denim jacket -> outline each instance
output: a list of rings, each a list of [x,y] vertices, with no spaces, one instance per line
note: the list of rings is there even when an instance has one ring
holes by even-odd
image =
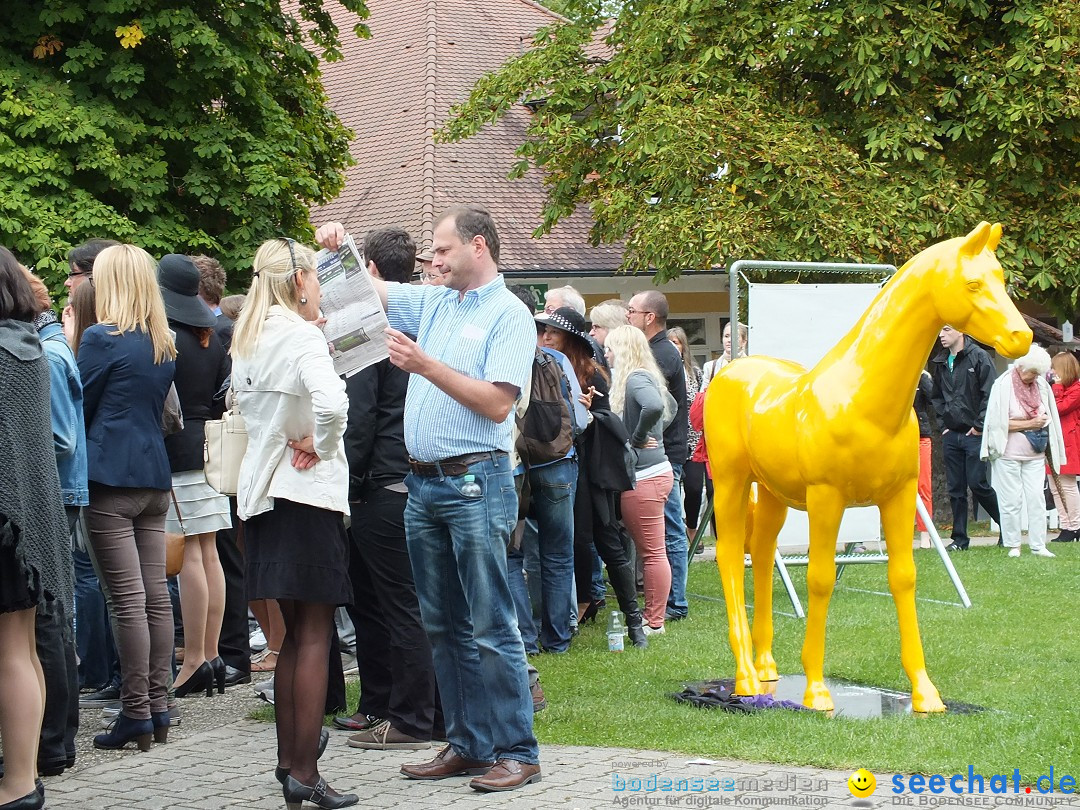
[[[84,506],[88,504],[87,457],[84,421],[82,384],[76,363],[59,323],[50,323],[40,329],[39,336],[49,362],[51,387],[50,392],[52,426],[56,458],[64,506]]]

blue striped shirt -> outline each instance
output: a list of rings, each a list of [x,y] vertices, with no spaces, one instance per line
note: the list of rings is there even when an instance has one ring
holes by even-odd
[[[417,336],[417,341],[423,352],[471,378],[511,384],[521,391],[529,377],[536,344],[536,326],[531,314],[521,301],[507,290],[501,274],[492,281],[459,297],[459,291],[440,286],[423,286],[387,283],[387,317],[392,328]],[[421,461],[430,462],[467,454],[496,450],[510,452],[513,411],[499,424],[468,409],[422,376],[414,373],[409,380],[405,405],[404,428],[406,446],[411,456]]]

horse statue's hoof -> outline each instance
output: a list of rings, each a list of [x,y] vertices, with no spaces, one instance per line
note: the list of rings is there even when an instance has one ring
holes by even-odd
[[[755,696],[763,693],[762,687],[756,675],[749,675],[738,679],[737,677],[734,688],[734,694],[737,696]]]
[[[946,708],[935,686],[926,677],[925,682],[914,688],[912,694],[912,710],[917,713],[945,713]]]
[[[755,667],[759,680],[763,682],[773,682],[779,680],[778,670],[774,659],[771,653],[760,653],[755,662]]]
[[[803,705],[812,710],[824,712],[830,712],[834,710],[834,703],[829,691],[821,681],[814,683],[809,683],[804,694]]]

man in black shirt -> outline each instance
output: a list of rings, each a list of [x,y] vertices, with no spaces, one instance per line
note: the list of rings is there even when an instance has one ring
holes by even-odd
[[[667,621],[677,621],[689,615],[686,594],[688,541],[683,514],[682,478],[684,465],[688,456],[688,437],[689,427],[685,372],[680,352],[670,340],[666,331],[669,308],[666,296],[654,289],[635,294],[631,299],[627,311],[630,324],[642,330],[648,339],[655,358],[666,381],[668,390],[678,406],[677,414],[665,430],[663,436],[665,452],[673,470],[673,485],[665,507],[666,550],[672,574],[672,583],[666,614]]]
[[[403,418],[409,374],[386,359],[347,378],[346,389],[349,400],[349,420],[344,439],[350,477],[351,528],[350,575],[355,596],[349,612],[356,629],[361,697],[354,716],[334,718],[336,727],[357,731],[349,740],[350,747],[384,750],[415,750],[429,747],[438,711],[431,647],[422,623],[406,541],[404,513],[408,495],[404,480],[410,468],[403,432]],[[407,232],[399,228],[384,228],[367,233],[362,250],[372,274],[385,280],[406,283],[412,280],[416,246]]]
[[[992,361],[986,351],[962,333],[947,325],[941,331],[939,340],[947,351],[932,359],[934,385],[931,399],[943,427],[943,450],[949,494],[953,510],[952,543],[947,547],[951,552],[968,550],[969,540],[967,532],[968,510],[967,491],[970,487],[975,499],[996,523],[1000,521],[996,494],[987,482],[985,462],[980,459],[981,438],[990,391],[996,375]]]

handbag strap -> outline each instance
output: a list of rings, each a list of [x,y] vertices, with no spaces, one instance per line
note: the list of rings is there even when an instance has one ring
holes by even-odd
[[[178,522],[180,526],[182,534],[186,537],[187,535],[180,509],[176,498],[174,489],[170,488],[170,494],[176,513]]]

